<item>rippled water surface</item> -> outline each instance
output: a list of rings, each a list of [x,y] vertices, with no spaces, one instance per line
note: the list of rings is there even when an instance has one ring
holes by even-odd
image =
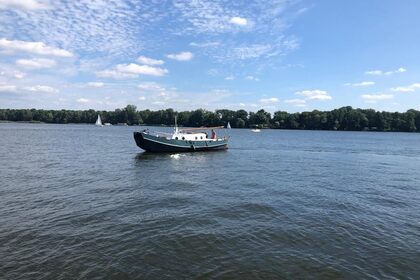
[[[140,127],[97,127],[86,125],[0,124],[0,279],[272,279],[356,279],[420,279],[420,134],[393,133],[264,130],[255,134],[248,130],[228,130],[231,137],[230,150],[220,152],[154,155],[143,153],[135,144],[131,133]]]

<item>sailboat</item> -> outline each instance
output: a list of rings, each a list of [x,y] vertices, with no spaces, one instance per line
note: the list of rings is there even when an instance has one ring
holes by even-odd
[[[98,113],[98,117],[95,124],[97,126],[103,126],[101,119],[99,114]]]
[[[228,122],[226,127],[227,129],[231,129],[231,127],[230,122]]]

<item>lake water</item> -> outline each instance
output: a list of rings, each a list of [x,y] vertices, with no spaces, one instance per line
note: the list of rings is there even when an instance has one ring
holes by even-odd
[[[249,129],[225,131],[231,135],[230,150],[217,152],[177,154],[144,154],[135,144],[132,133],[141,127],[97,127],[86,125],[0,124],[0,279],[297,279],[301,278],[320,279],[420,279],[420,134],[390,133],[265,130],[254,134]]]

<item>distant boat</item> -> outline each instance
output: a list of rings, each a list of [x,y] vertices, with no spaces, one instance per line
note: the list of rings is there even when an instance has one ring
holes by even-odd
[[[111,126],[113,124],[109,123],[104,123],[105,126]]]
[[[256,128],[252,129],[251,130],[251,131],[257,133],[261,131],[260,129]]]
[[[97,126],[103,126],[101,119],[99,114],[98,113],[98,117],[95,124]]]
[[[178,129],[175,117],[175,127],[173,133],[153,132],[146,129],[139,132],[134,132],[134,139],[139,147],[148,152],[187,152],[206,151],[227,149],[227,146],[229,137],[217,138],[216,133],[213,129],[224,128],[223,126],[219,127],[206,127],[182,129]],[[205,130],[211,130],[211,137],[209,138],[208,134]]]
[[[227,129],[231,129],[231,127],[230,122],[228,122],[226,127]]]

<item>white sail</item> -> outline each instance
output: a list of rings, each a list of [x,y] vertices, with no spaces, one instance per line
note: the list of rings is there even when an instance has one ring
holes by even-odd
[[[231,129],[231,126],[229,121],[227,124],[227,128],[226,126],[227,129]]]
[[[101,119],[99,114],[96,122],[95,125],[99,126],[103,126],[102,125]]]

